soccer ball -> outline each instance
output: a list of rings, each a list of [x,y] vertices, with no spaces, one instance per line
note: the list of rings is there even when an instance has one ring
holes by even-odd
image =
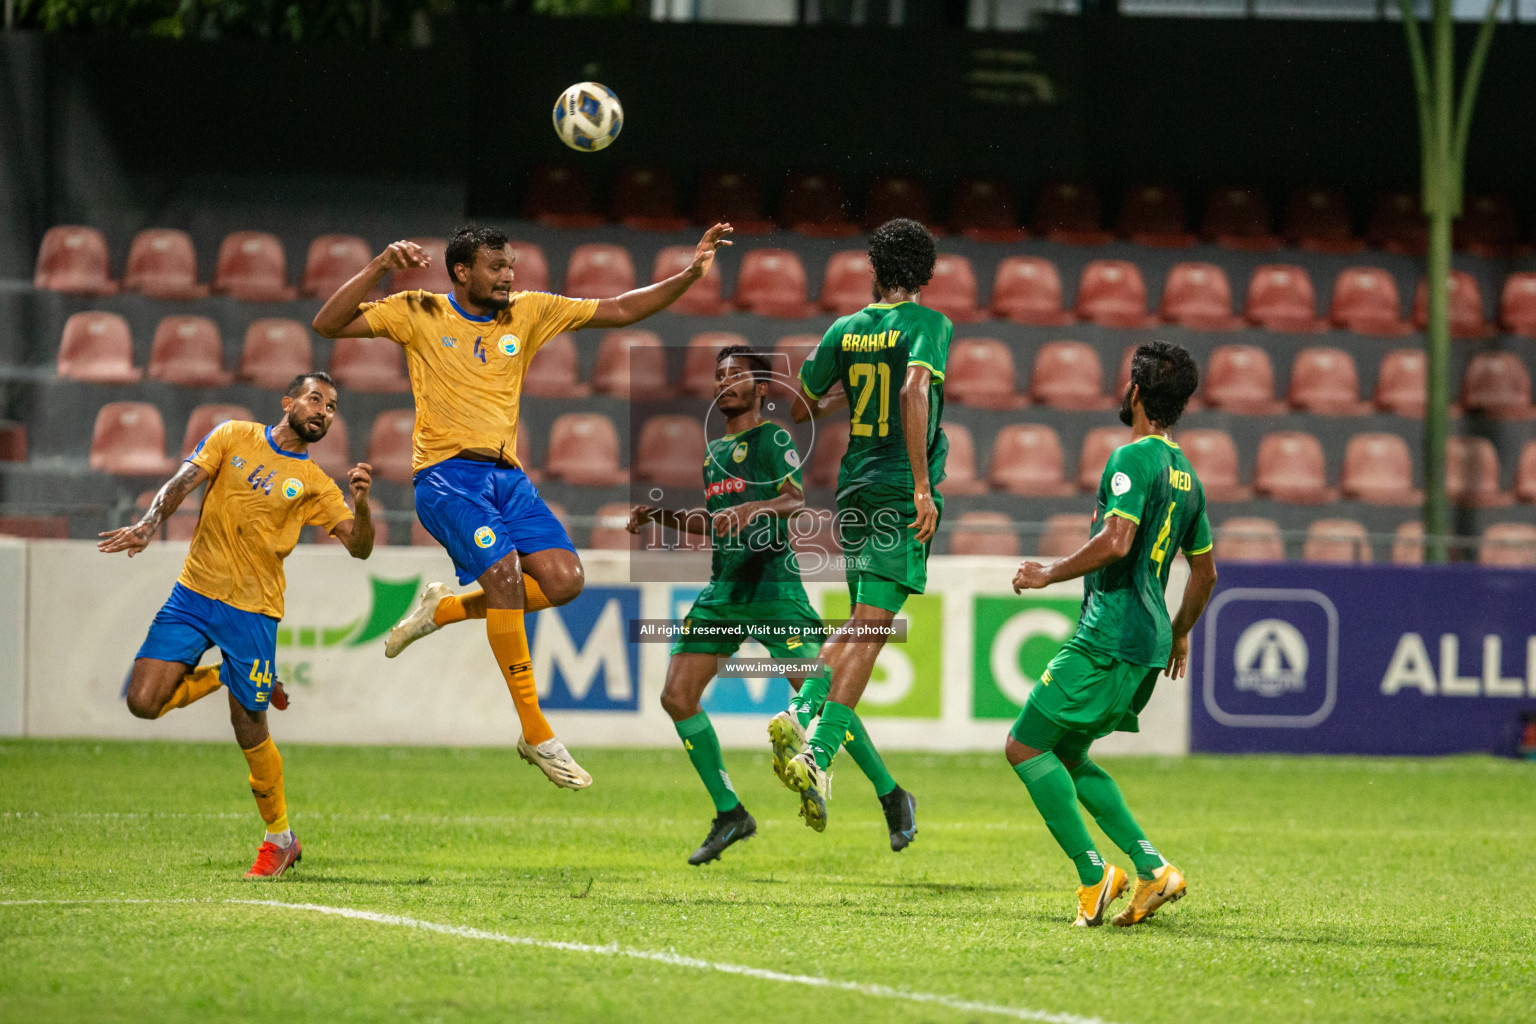
[[[620,103],[613,91],[596,82],[583,82],[569,87],[558,99],[553,111],[553,123],[557,134],[566,145],[576,150],[590,152],[600,150],[611,144],[621,131],[623,123],[623,111]]]

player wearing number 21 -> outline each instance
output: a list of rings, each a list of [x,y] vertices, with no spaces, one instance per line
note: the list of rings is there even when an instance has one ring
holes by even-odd
[[[126,693],[129,710],[137,717],[154,719],[226,687],[232,724],[250,769],[249,782],[267,833],[247,877],[277,877],[301,858],[301,847],[288,824],[281,758],[267,728],[266,707],[286,708],[286,696],[275,679],[276,629],[284,611],[285,580],[282,563],[297,543],[304,525],[318,525],[337,538],[356,559],[370,556],[375,536],[368,506],[372,467],[359,463],[347,475],[356,510],[349,509],[337,484],[310,459],[308,447],[324,438],[336,415],[338,391],[330,376],[317,372],[296,376],[282,401],[284,417],[275,425],[229,420],[211,431],[158,493],[140,522],[102,534],[99,550],[108,553],[126,551],[130,558],[145,548],[160,526],[198,485],[209,483],[185,564],[171,595],[156,616],[134,662]],[[202,656],[213,646],[221,648],[223,663],[197,667]]]

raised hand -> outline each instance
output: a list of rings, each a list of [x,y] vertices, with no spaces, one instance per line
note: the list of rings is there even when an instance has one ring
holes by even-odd
[[[348,484],[356,507],[366,504],[368,494],[371,488],[371,465],[364,463],[359,463],[348,472]]]
[[[714,225],[705,233],[696,250],[690,269],[696,278],[707,272],[718,249],[723,246],[732,246],[733,242],[723,237],[733,231],[731,224],[722,222]]]
[[[1044,565],[1031,561],[1025,561],[1019,567],[1013,581],[1013,588],[1017,594],[1026,589],[1041,589],[1049,584],[1048,568]]]
[[[130,558],[146,548],[153,536],[155,526],[142,519],[140,522],[114,530],[102,532],[98,535],[103,538],[98,544],[98,550],[103,553],[127,552]]]
[[[636,505],[631,508],[629,518],[625,527],[630,534],[639,534],[642,527],[656,518],[658,513],[656,508],[645,505]]]
[[[393,270],[430,266],[431,256],[423,247],[409,240],[402,240],[390,244],[376,259],[384,270]]]

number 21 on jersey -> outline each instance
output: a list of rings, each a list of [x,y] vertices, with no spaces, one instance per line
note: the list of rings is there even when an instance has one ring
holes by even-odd
[[[876,425],[864,420],[872,397],[871,392],[878,389],[878,436],[886,437],[889,433],[890,387],[890,367],[884,363],[855,363],[849,369],[849,383],[860,388],[851,417],[851,435],[861,437],[876,436]]]

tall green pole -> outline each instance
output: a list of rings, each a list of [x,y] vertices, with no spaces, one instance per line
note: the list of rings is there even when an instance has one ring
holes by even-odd
[[[1433,563],[1446,560],[1444,538],[1450,531],[1449,505],[1445,485],[1445,460],[1450,399],[1449,283],[1453,220],[1462,213],[1464,164],[1471,114],[1501,0],[1490,0],[1457,103],[1454,76],[1454,34],[1450,0],[1433,0],[1432,61],[1427,59],[1410,0],[1399,0],[1415,79],[1421,144],[1422,202],[1429,228],[1427,261],[1428,319],[1426,330],[1427,394],[1423,453],[1425,490],[1424,525],[1429,541],[1425,557]]]

